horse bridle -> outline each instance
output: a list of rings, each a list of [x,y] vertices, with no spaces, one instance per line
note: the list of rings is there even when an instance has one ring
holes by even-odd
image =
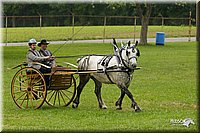
[[[132,57],[128,58],[128,61],[124,59],[123,59],[122,55],[122,51],[125,50],[126,50],[126,52],[128,51],[124,48],[121,48],[119,52],[119,57],[122,63],[125,67],[125,68],[132,69],[128,67],[130,66],[130,60],[133,58],[135,58],[137,61],[137,57],[136,56],[132,56]],[[127,53],[126,56],[128,57]],[[128,66],[126,64],[127,62]],[[134,48],[133,46],[132,48]],[[126,62],[126,63],[125,64],[125,62]]]

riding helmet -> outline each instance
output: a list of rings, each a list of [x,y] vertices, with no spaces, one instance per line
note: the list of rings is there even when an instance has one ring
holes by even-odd
[[[33,44],[37,44],[37,41],[36,40],[32,38],[32,39],[29,40],[28,45],[31,46]]]

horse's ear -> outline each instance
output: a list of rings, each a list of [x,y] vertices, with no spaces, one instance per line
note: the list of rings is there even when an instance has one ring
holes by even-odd
[[[115,39],[114,37],[113,40],[114,51],[117,51],[119,49]]]
[[[116,44],[117,45],[115,38],[113,38],[113,44]]]
[[[136,56],[140,57],[138,56],[140,56],[140,52],[138,48],[136,48],[137,50]]]
[[[129,40],[128,43],[129,48],[131,43]]]
[[[121,39],[121,47],[125,46],[124,45]]]
[[[136,41],[135,46],[139,45],[138,44],[138,41]]]

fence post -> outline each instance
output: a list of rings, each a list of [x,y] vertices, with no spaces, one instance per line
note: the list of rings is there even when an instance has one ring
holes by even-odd
[[[191,14],[191,10],[189,13],[189,36],[188,40],[190,43],[191,39],[191,20],[192,22]]]
[[[72,41],[73,44],[74,41],[74,36],[75,28],[74,30],[75,18],[74,13],[72,13],[72,39],[71,37]]]
[[[164,18],[162,16],[162,32],[163,30],[164,22]]]
[[[42,16],[40,15],[39,14],[40,18],[39,16],[40,22],[40,41],[42,38]]]
[[[105,42],[106,34],[106,16],[104,16],[104,24],[103,37],[103,44]]]
[[[136,39],[136,31],[137,19],[135,15],[134,20],[134,43]]]
[[[6,33],[5,39],[6,37],[6,47],[7,45],[7,16],[5,16],[6,18],[6,23],[5,24],[6,28],[6,32],[5,35]]]

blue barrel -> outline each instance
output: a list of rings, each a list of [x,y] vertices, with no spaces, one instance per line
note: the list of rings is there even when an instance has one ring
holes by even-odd
[[[165,40],[165,36],[164,32],[157,32],[156,35],[156,45],[164,45]]]

